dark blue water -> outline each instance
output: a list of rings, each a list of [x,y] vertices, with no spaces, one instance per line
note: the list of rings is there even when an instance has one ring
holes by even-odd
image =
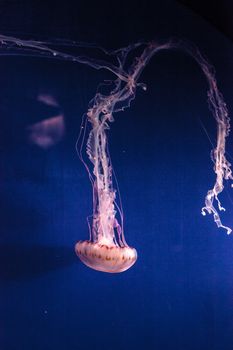
[[[216,138],[215,124],[208,109],[206,96],[207,84],[200,69],[192,59],[179,52],[162,52],[150,62],[140,79],[148,85],[147,92],[139,91],[130,109],[116,115],[109,134],[110,150],[121,193],[125,217],[125,233],[128,243],[138,250],[138,260],[134,267],[124,273],[111,275],[94,271],[83,265],[74,254],[74,245],[78,240],[89,238],[86,218],[92,211],[91,188],[87,174],[75,152],[75,144],[82,116],[101,81],[110,77],[109,73],[66,62],[24,57],[0,57],[1,99],[0,222],[1,231],[0,242],[0,350],[80,350],[99,349],[123,350],[127,349],[192,350],[227,350],[233,348],[233,264],[232,260],[233,238],[217,228],[211,216],[203,217],[200,213],[207,190],[213,185],[214,179],[210,157],[211,145],[203,128],[204,124],[212,143]],[[176,36],[192,40],[215,66],[219,85],[231,112],[233,108],[232,89],[232,43],[196,16],[172,2],[146,4],[132,8],[107,7],[67,4],[44,7],[35,2],[34,7],[26,1],[14,6],[5,5],[5,14],[0,28],[2,32],[12,31],[19,36],[24,32],[53,37],[66,37],[84,41],[98,42],[109,47],[119,47],[142,38],[160,38]],[[25,127],[52,116],[58,112],[64,114],[66,133],[61,142],[46,150],[30,144],[27,140]],[[220,199],[228,211],[222,215],[223,223],[233,227],[233,201],[232,190],[228,184]],[[57,111],[38,104],[37,95],[45,92],[55,96],[59,104]],[[232,160],[232,135],[228,142],[229,160]]]

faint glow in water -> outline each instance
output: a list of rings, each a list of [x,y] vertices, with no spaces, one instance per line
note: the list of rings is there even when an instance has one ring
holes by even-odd
[[[59,114],[55,116],[45,119],[41,121],[28,126],[26,130],[27,132],[29,142],[38,146],[44,149],[48,149],[57,144],[62,140],[65,134],[65,123],[63,114]],[[45,104],[50,106],[59,107],[59,105],[55,98],[50,94],[40,94],[37,99],[39,101]]]
[[[49,118],[42,121],[34,124],[27,127],[29,141],[33,144],[35,144],[40,147],[44,149],[47,149],[55,145],[61,141],[64,135],[65,125],[63,115],[59,115],[59,116]]]
[[[5,54],[28,54],[67,60],[88,65],[96,69],[105,69],[111,71],[116,78],[109,83],[109,94],[104,94],[99,90],[91,102],[81,127],[80,134],[77,144],[77,151],[88,172],[93,187],[93,207],[92,222],[89,226],[90,234],[89,240],[77,242],[75,249],[77,254],[86,265],[94,269],[106,272],[121,272],[126,270],[134,264],[137,258],[137,253],[135,249],[128,246],[124,237],[123,224],[123,215],[120,198],[117,205],[116,191],[113,184],[113,171],[108,146],[106,131],[113,120],[113,113],[121,111],[130,106],[131,102],[135,97],[137,87],[147,90],[145,84],[138,82],[143,70],[153,56],[162,50],[180,49],[192,56],[194,60],[198,63],[206,78],[209,86],[208,93],[208,100],[210,109],[217,124],[217,144],[212,153],[212,157],[216,179],[214,186],[208,192],[205,199],[205,205],[202,209],[202,214],[212,213],[217,226],[226,229],[228,234],[232,232],[230,228],[223,225],[218,212],[224,210],[217,196],[223,191],[223,180],[233,179],[230,165],[225,156],[225,144],[230,128],[228,113],[222,96],[218,89],[213,69],[203,57],[197,49],[183,43],[170,41],[163,44],[141,42],[113,51],[106,50],[93,45],[65,41],[61,42],[56,41],[49,43],[22,40],[8,37],[0,36],[3,50]],[[83,51],[90,50],[89,56],[69,54],[63,51],[70,47]],[[83,161],[83,151],[88,125],[92,126],[87,139],[86,152],[89,160]],[[106,60],[96,59],[90,56],[97,49],[104,55]],[[93,171],[89,168],[88,162],[92,163]],[[134,53],[134,60],[130,59]]]

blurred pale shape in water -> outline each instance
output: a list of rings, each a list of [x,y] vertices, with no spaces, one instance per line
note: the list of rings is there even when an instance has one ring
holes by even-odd
[[[59,143],[63,138],[65,134],[65,125],[63,113],[58,115],[50,118],[48,118],[27,127],[28,139],[31,143],[36,145],[44,149],[47,149]],[[42,94],[38,96],[37,100],[51,106],[59,106],[56,100],[53,96],[49,95],[42,95]]]

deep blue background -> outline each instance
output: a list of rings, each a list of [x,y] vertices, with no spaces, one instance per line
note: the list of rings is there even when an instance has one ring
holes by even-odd
[[[212,141],[216,139],[215,124],[208,109],[206,96],[207,84],[201,71],[193,60],[180,52],[162,52],[152,60],[140,79],[148,85],[147,92],[139,91],[130,109],[116,115],[109,134],[110,151],[120,188],[124,208],[126,240],[138,250],[138,261],[133,268],[124,273],[114,275],[101,273],[87,268],[75,256],[73,247],[77,240],[88,238],[86,218],[91,212],[91,187],[86,173],[75,152],[74,147],[82,115],[87,109],[88,101],[94,96],[98,83],[110,77],[108,73],[66,62],[24,57],[0,57],[2,114],[0,176],[1,180],[0,251],[0,350],[51,350],[127,349],[192,350],[227,350],[233,348],[233,264],[232,260],[233,238],[216,227],[211,216],[203,217],[200,213],[207,190],[213,185],[214,177],[210,157],[211,145],[203,129],[204,124]],[[62,37],[98,43],[104,46],[117,48],[139,39],[159,39],[177,36],[193,41],[215,66],[219,85],[231,112],[233,108],[232,90],[233,56],[232,43],[197,16],[171,1],[137,4],[133,7],[116,4],[109,6],[74,5],[70,2],[44,7],[36,1],[30,6],[28,1],[6,4],[2,9],[1,31],[6,34],[22,35],[31,32],[33,36]],[[56,95],[65,116],[67,131],[62,143],[46,151],[30,145],[25,140],[25,127],[43,117],[26,99],[35,100],[37,92],[46,90]],[[221,199],[228,212],[222,214],[223,222],[233,227],[232,191],[228,183]],[[228,141],[229,160],[231,160],[233,143],[231,135]]]

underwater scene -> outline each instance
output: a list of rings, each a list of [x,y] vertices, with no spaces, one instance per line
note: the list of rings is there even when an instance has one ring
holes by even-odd
[[[106,350],[156,349],[164,350],[233,350],[233,259],[233,180],[231,166],[233,155],[232,111],[233,107],[233,48],[232,41],[203,18],[178,2],[170,0],[128,4],[67,1],[63,3],[19,2],[3,1],[0,5],[0,122],[0,331],[0,350]]]

